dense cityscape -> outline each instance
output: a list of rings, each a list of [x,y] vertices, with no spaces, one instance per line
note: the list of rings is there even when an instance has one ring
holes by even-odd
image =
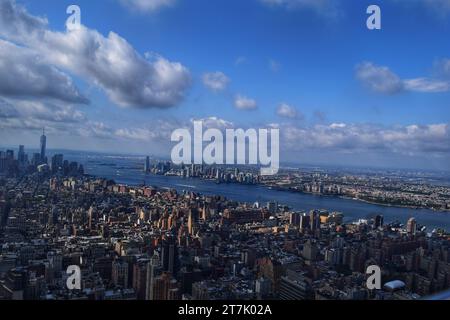
[[[401,172],[385,172],[373,174],[360,174],[336,172],[331,173],[322,171],[303,172],[296,169],[283,169],[279,174],[272,176],[260,176],[257,168],[249,169],[248,167],[241,170],[237,167],[203,166],[198,165],[184,166],[175,166],[168,162],[158,162],[152,166],[149,158],[147,156],[143,171],[170,176],[178,176],[188,178],[197,178],[215,181],[217,183],[235,183],[252,185],[259,184],[277,190],[344,197],[377,204],[416,208],[426,208],[441,211],[450,211],[450,187],[443,185],[434,185],[426,182],[426,178],[412,178]]]
[[[0,153],[0,299],[11,300],[236,300],[271,299],[294,300],[410,300],[422,298],[450,287],[450,235],[444,230],[427,231],[413,218],[401,223],[385,223],[382,215],[344,224],[344,213],[319,209],[308,212],[297,212],[274,200],[266,204],[237,202],[219,195],[207,196],[193,192],[179,192],[156,187],[123,185],[107,179],[85,175],[82,164],[65,160],[61,153],[47,159],[47,139],[44,132],[40,140],[40,152],[29,158],[22,145],[16,158],[12,150]],[[271,186],[302,185],[306,192],[348,194],[349,190],[382,189],[391,182],[370,180],[355,182],[348,179],[316,175],[313,182],[300,174],[268,180],[238,170],[188,167],[172,169],[171,164],[151,166],[148,158],[143,169],[161,174],[180,174],[240,183],[264,183]],[[427,186],[418,192],[415,186],[400,183],[388,191],[400,194],[408,189],[417,202],[419,193],[428,199],[444,199],[439,208],[448,209],[448,188]],[[371,290],[366,287],[366,268],[371,265],[381,266],[383,289]],[[80,290],[68,290],[66,268],[72,265],[80,266],[82,273]]]

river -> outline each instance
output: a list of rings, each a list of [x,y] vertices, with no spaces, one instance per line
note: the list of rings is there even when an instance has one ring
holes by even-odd
[[[225,184],[216,184],[215,182],[193,178],[171,177],[142,173],[142,159],[135,157],[125,157],[98,155],[84,155],[75,153],[68,156],[68,160],[77,161],[84,165],[86,174],[112,179],[117,183],[132,185],[140,185],[144,184],[162,188],[171,188],[181,191],[192,191],[207,195],[220,195],[236,201],[253,203],[258,202],[263,205],[270,201],[276,201],[280,204],[288,206],[295,210],[325,209],[331,211],[338,211],[343,213],[347,222],[370,218],[378,214],[383,214],[385,223],[396,221],[406,224],[408,218],[415,217],[419,225],[426,226],[429,231],[435,228],[443,228],[450,231],[450,212],[437,212],[427,209],[415,209],[383,206],[345,198],[333,197],[273,190],[263,186],[257,185]]]

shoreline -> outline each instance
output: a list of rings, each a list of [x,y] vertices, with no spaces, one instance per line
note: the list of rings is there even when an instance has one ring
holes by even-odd
[[[326,198],[333,198],[342,199],[374,205],[385,207],[416,210],[429,210],[437,213],[450,214],[450,209],[445,210],[438,210],[433,208],[425,207],[419,207],[403,205],[396,205],[385,203],[380,203],[372,201],[345,196],[339,195],[330,195],[313,193],[275,187],[259,183],[255,184],[244,184],[247,186],[259,186],[265,189],[282,192],[291,193],[298,193],[306,195],[309,195]],[[212,183],[216,183],[214,179],[209,179],[195,178],[191,177],[189,178],[183,178],[183,180],[198,180]],[[163,176],[169,178],[180,178],[179,176],[163,175],[159,175],[151,173],[151,175],[159,176]],[[153,186],[162,189],[172,189],[170,188],[166,188],[156,185],[144,185],[148,187]],[[96,178],[101,178],[108,179],[108,178],[95,175],[87,175]],[[136,187],[143,186],[137,184],[127,184],[127,185]],[[232,185],[237,183],[220,183],[218,184]],[[196,189],[196,186],[189,186],[190,189]],[[217,196],[222,196],[219,194],[214,194]],[[237,201],[232,199],[228,199],[232,201]],[[201,192],[198,193],[202,194]]]
[[[401,208],[415,210],[428,210],[440,213],[450,213],[450,209],[438,209],[426,207],[422,207],[403,205],[396,205],[387,203],[383,203],[372,201],[361,199],[343,195],[323,194],[308,192],[301,191],[289,189],[285,189],[277,187],[269,186],[263,184],[259,184],[271,190],[285,192],[298,193],[307,195],[311,195],[319,197],[327,197],[343,199],[350,200],[357,202],[361,202],[373,205],[377,205],[385,207],[396,208]]]

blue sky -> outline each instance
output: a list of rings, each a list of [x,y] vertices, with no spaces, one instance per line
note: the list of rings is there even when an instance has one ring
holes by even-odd
[[[174,0],[164,6],[165,0],[133,0],[71,1],[42,0],[38,1],[16,1],[30,16],[44,17],[48,20],[47,31],[65,33],[66,7],[74,2],[81,7],[83,25],[90,30],[96,30],[106,38],[111,30],[124,39],[143,58],[147,52],[160,55],[172,63],[179,63],[188,71],[191,84],[175,83],[183,97],[168,105],[120,105],[128,97],[112,98],[105,83],[98,83],[98,78],[84,72],[78,73],[73,65],[50,59],[47,63],[54,65],[72,79],[76,88],[90,103],[76,103],[70,108],[83,114],[82,126],[90,123],[101,124],[102,135],[72,134],[68,140],[58,132],[64,126],[43,120],[56,147],[95,149],[113,151],[119,148],[129,152],[156,153],[160,146],[169,144],[165,136],[149,134],[149,129],[160,132],[193,119],[216,119],[241,127],[263,127],[271,124],[290,129],[289,137],[285,136],[285,159],[325,163],[332,153],[344,163],[355,162],[355,154],[372,154],[368,161],[375,165],[402,164],[407,158],[418,167],[431,164],[436,168],[447,169],[450,151],[440,146],[449,143],[450,101],[450,1],[403,0],[367,1],[324,0],[313,3],[309,0],[188,0]],[[37,124],[28,130],[19,130],[5,124],[0,127],[7,137],[5,144],[18,144],[20,139],[31,139],[37,130]],[[371,4],[378,4],[382,11],[382,30],[369,31],[366,27],[366,8]],[[228,79],[221,90],[212,90],[203,82],[205,74],[219,72]],[[39,48],[26,39],[25,44],[43,55],[49,55],[50,45],[43,43]],[[290,146],[296,142],[295,132],[300,139],[317,139],[313,146],[306,143],[295,151]],[[10,105],[16,106],[18,97],[0,89],[0,95]],[[24,45],[5,31],[0,37],[15,44]],[[238,97],[245,98],[249,108],[235,106]],[[144,10],[151,3],[161,3],[155,10]],[[294,113],[280,113],[280,105],[284,105]],[[371,140],[386,139],[383,146]],[[336,139],[328,141],[327,135],[334,135]],[[74,123],[69,127],[78,132]],[[357,162],[367,161],[362,156]],[[357,137],[354,147],[352,138]]]

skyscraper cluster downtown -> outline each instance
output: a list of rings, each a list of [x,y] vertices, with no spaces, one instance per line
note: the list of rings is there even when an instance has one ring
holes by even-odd
[[[4,152],[0,150],[0,175],[5,177],[14,176],[18,177],[36,172],[50,172],[54,174],[58,173],[65,174],[84,174],[84,169],[83,165],[72,161],[64,160],[64,155],[59,153],[53,154],[49,162],[47,151],[47,137],[45,133],[45,129],[43,129],[39,141],[39,152],[32,153],[31,157],[26,152],[25,145],[19,145],[18,150],[17,157],[15,157],[15,153],[13,149],[9,149]]]

